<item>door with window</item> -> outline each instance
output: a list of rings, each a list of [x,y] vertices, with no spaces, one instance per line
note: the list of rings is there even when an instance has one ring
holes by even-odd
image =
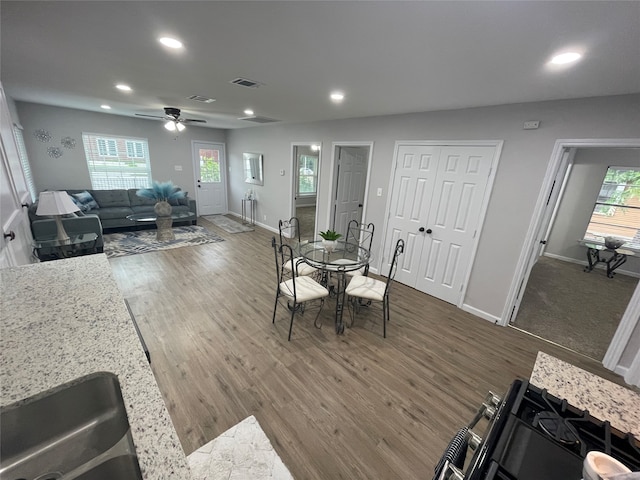
[[[226,166],[224,145],[219,143],[199,142],[193,141],[193,157],[196,186],[196,198],[198,211],[198,215],[226,214],[228,210],[227,205],[226,182]]]
[[[477,241],[481,215],[495,152],[495,146],[398,145],[396,163],[385,245],[383,272],[387,270],[390,259],[390,250],[399,237],[406,241],[405,252],[400,261],[395,279],[419,290],[453,304],[458,304],[462,296],[464,284],[471,265],[474,246]]]

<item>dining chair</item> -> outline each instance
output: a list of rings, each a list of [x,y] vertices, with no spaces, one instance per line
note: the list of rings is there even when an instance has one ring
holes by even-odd
[[[353,277],[346,288],[346,293],[348,297],[347,303],[351,305],[350,310],[353,325],[353,311],[357,311],[359,307],[375,302],[381,302],[383,311],[383,335],[386,339],[386,325],[390,320],[389,298],[390,288],[396,273],[399,256],[403,253],[405,244],[404,239],[399,239],[396,244],[389,271],[386,282],[362,275]],[[367,303],[363,304],[364,299]]]
[[[373,223],[365,224],[361,223],[354,219],[349,222],[347,228],[346,239],[347,245],[358,245],[366,249],[370,252],[375,228]],[[369,269],[369,265],[368,263],[360,269],[346,272],[347,277],[359,276],[363,275],[367,277]]]
[[[318,312],[314,320],[314,326],[319,329],[322,325],[317,322],[324,303],[324,298],[329,295],[329,291],[313,279],[307,276],[301,276],[297,274],[297,269],[302,261],[294,262],[293,252],[290,246],[286,244],[277,244],[275,238],[276,237],[272,237],[272,246],[274,250],[277,279],[277,289],[272,322],[275,323],[276,313],[278,305],[283,298],[287,300],[287,307],[291,313],[288,339],[290,342],[294,317],[296,313],[304,314],[306,303],[316,300],[319,300]],[[290,261],[293,268],[287,271],[282,266]]]
[[[279,220],[279,239],[281,245],[289,245],[293,251],[297,249],[301,242],[299,223],[297,217],[293,217],[288,220]],[[297,264],[297,275],[306,276],[315,274],[317,269],[308,264],[300,257],[295,257],[281,266],[285,272],[290,272],[294,270],[294,264]]]

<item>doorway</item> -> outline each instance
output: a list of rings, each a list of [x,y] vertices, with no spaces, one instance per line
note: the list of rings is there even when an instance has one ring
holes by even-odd
[[[197,215],[203,215],[226,214],[228,209],[227,205],[226,182],[226,166],[224,145],[219,143],[204,142],[192,141],[192,154],[196,187],[196,198],[198,210]]]
[[[345,236],[348,224],[352,219],[362,223],[365,216],[364,205],[366,205],[366,196],[373,143],[364,143],[346,142],[344,143],[334,143],[333,182],[333,201],[330,212],[331,217],[329,223],[332,229]]]
[[[307,143],[292,143],[292,192],[292,217],[298,218],[301,240],[311,241],[315,239],[317,210],[317,197],[319,181],[321,148],[320,142],[311,142]]]
[[[406,241],[405,252],[395,276],[398,281],[460,307],[463,299],[488,201],[500,151],[501,142],[485,142],[453,144],[441,144],[425,142],[398,142],[396,146],[394,171],[390,189],[391,193],[382,268],[388,267],[391,249],[399,237]]]
[[[587,261],[587,248],[577,241],[587,238],[597,243],[609,235],[620,236],[627,241],[623,248],[638,249],[633,237],[640,234],[640,197],[634,193],[638,187],[628,184],[628,179],[617,181],[621,170],[637,170],[640,165],[640,149],[592,147],[567,149],[563,156],[569,158],[562,182],[557,182],[554,188],[559,193],[551,212],[551,218],[536,252],[531,259],[532,265],[517,313],[509,322],[513,326],[598,360],[603,359],[636,287],[640,273],[639,251],[631,254],[609,279],[601,266],[588,273],[584,271]],[[607,207],[611,199],[628,206]],[[608,258],[610,253],[602,252],[602,258]],[[623,190],[630,195],[619,195]]]

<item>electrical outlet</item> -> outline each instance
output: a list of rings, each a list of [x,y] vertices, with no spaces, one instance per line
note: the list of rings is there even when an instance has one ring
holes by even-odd
[[[382,188],[378,188],[377,191],[377,196],[382,196],[383,189]]]
[[[267,220],[267,216],[265,215],[263,215],[263,221],[266,221]]]
[[[526,121],[528,122],[524,122],[524,129],[538,129],[539,127],[540,122],[538,121]]]
[[[284,176],[285,175],[285,171],[284,169],[280,169],[279,173],[280,173],[281,176]]]

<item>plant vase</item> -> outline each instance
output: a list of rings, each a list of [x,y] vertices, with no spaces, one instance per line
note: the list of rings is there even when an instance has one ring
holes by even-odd
[[[331,253],[336,250],[337,245],[337,241],[335,240],[327,240],[323,239],[322,242],[323,247],[326,252]]]
[[[171,216],[172,210],[172,206],[166,201],[160,201],[155,204],[154,209],[156,214],[157,236],[157,241],[165,241],[174,240],[175,238],[172,228],[172,224],[173,220]]]

